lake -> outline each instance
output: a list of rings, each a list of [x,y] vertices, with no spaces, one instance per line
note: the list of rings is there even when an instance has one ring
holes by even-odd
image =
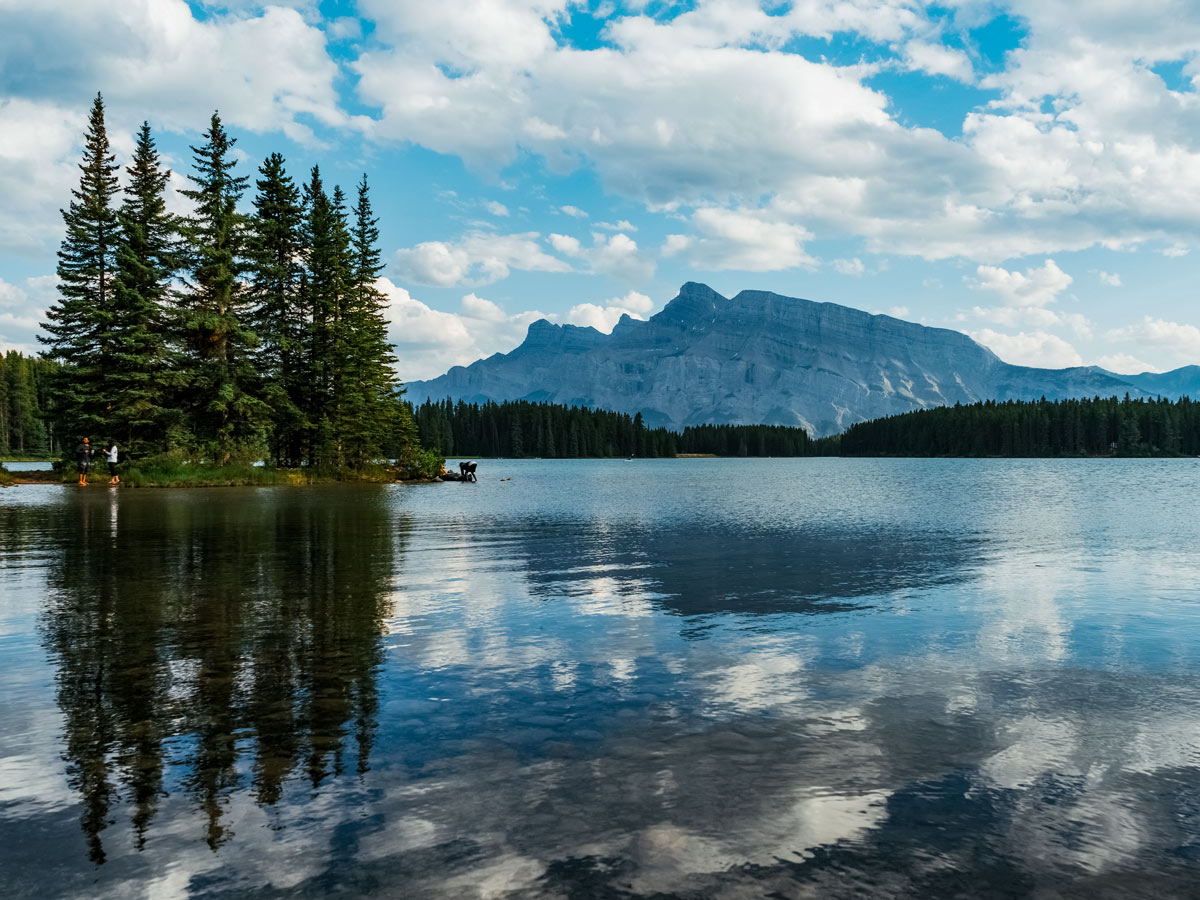
[[[157,490],[24,486],[0,491],[0,874],[5,898],[114,897],[699,898],[1196,897],[1200,862],[1200,465],[1197,460],[698,460],[481,461],[478,484]]]

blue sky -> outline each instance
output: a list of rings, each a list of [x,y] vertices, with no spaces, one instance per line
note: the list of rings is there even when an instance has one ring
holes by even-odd
[[[836,302],[967,332],[1009,361],[1039,365],[1099,364],[1123,372],[1200,363],[1200,331],[1193,301],[1200,205],[1200,100],[1195,91],[1200,12],[1192,2],[1108,0],[1081,17],[1074,3],[880,0],[712,0],[631,2],[550,0],[295,0],[273,4],[192,0],[0,0],[0,197],[0,346],[34,350],[37,323],[54,294],[54,260],[90,97],[103,90],[117,156],[127,158],[138,122],[149,119],[182,187],[189,151],[213,108],[220,109],[251,174],[268,151],[282,151],[298,181],[318,162],[328,180],[350,188],[365,170],[374,186],[401,377],[417,379],[516,345],[538,317],[608,329],[622,313],[651,316],[688,280],[704,281],[727,295],[747,287]]]

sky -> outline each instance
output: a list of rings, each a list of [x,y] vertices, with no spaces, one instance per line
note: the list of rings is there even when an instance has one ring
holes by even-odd
[[[148,120],[172,171],[171,208],[183,214],[191,152],[215,109],[236,138],[240,172],[252,176],[268,152],[281,151],[298,182],[318,163],[326,181],[351,190],[364,172],[371,184],[387,266],[383,276],[402,380],[417,380],[516,346],[538,317],[610,330],[622,313],[647,319],[688,281],[705,282],[726,296],[753,288],[845,305],[966,332],[1009,362],[1052,367],[1093,364],[1129,374],[1199,363],[1200,198],[1200,3],[1177,0],[948,0],[937,5],[903,0],[286,0],[0,0],[0,348],[36,352],[39,322],[55,295],[55,259],[92,97],[102,91],[117,161],[127,161],[138,124]]]

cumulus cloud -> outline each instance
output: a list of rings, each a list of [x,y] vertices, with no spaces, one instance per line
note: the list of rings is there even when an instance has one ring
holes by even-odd
[[[37,3],[0,3],[0,32],[15,38],[6,41],[0,70],[4,75],[0,115],[0,245],[28,255],[47,254],[62,233],[58,211],[78,181],[78,162],[89,102],[97,88],[105,93],[108,133],[121,162],[132,149],[132,135],[144,118],[157,130],[194,133],[204,129],[215,107],[231,130],[280,131],[297,141],[314,142],[312,123],[354,129],[356,120],[340,109],[335,86],[339,66],[327,54],[325,33],[296,10],[274,3],[261,10],[197,18],[184,0],[133,0],[117,3],[80,3],[73,0],[43,0]]]
[[[1129,247],[1145,241],[1186,242],[1200,227],[1200,209],[1188,200],[1200,187],[1200,150],[1192,138],[1200,124],[1200,110],[1191,92],[1171,90],[1149,67],[1156,61],[1192,62],[1200,28],[1165,4],[1155,12],[1115,2],[1083,18],[1068,0],[1015,0],[1010,11],[1029,31],[1004,68],[983,80],[1001,98],[966,115],[957,138],[900,123],[890,98],[866,82],[878,65],[838,65],[782,51],[794,39],[849,34],[878,46],[886,64],[969,82],[975,78],[967,54],[942,39],[948,31],[981,25],[994,13],[980,4],[953,4],[948,15],[905,2],[793,4],[770,15],[752,0],[705,1],[671,18],[613,12],[603,36],[609,45],[585,51],[555,40],[569,0],[499,0],[479,6],[479,15],[458,16],[436,4],[367,0],[360,7],[376,19],[378,45],[354,60],[362,100],[382,111],[369,130],[380,140],[414,141],[492,171],[526,150],[542,156],[554,171],[592,168],[609,189],[658,209],[715,207],[741,213],[748,197],[762,198],[756,209],[763,217],[825,233],[861,235],[869,250],[939,259],[960,256],[982,263],[1100,245]]]
[[[970,59],[962,50],[937,43],[921,40],[913,40],[906,44],[903,51],[904,62],[908,68],[928,74],[945,76],[969,84],[973,79],[973,69]]]
[[[45,316],[45,312],[57,299],[57,276],[50,275],[25,279],[19,283],[9,283],[0,278],[0,352],[15,350],[27,354],[39,353],[41,348],[35,337]]]
[[[653,302],[649,296],[630,290],[625,296],[611,299],[599,304],[591,303],[580,303],[571,308],[566,317],[567,321],[573,324],[592,327],[604,333],[610,333],[622,316],[627,315],[635,319],[644,320],[653,308]]]
[[[638,227],[624,218],[615,223],[601,222],[596,223],[596,227],[600,229],[612,231],[634,232],[638,231]]]
[[[1147,315],[1140,322],[1110,330],[1105,335],[1109,341],[1120,342],[1133,346],[1138,352],[1162,361],[1172,368],[1182,365],[1200,364],[1200,328],[1194,325],[1174,322]]]
[[[466,365],[497,352],[507,352],[519,344],[531,323],[542,318],[555,319],[537,310],[528,310],[510,315],[495,303],[472,293],[461,298],[461,312],[455,313],[433,309],[387,278],[381,278],[376,284],[388,299],[389,338],[395,345],[398,362],[398,375],[404,382],[436,377],[456,365]]]
[[[454,242],[433,241],[420,243],[411,248],[399,249],[395,255],[397,270],[405,279],[421,284],[444,287],[462,285],[481,286],[505,279],[513,269],[528,271],[565,272],[571,269],[568,263],[545,252],[538,242],[540,235],[536,232],[502,235],[473,230]]]
[[[504,204],[497,201],[488,201],[485,205],[486,210],[493,216],[502,217],[506,217],[510,215],[508,208]]]
[[[1117,353],[1101,356],[1097,361],[1098,365],[1110,371],[1120,374],[1139,374],[1147,372],[1160,372],[1164,369],[1139,359],[1129,353]]]
[[[572,205],[565,205],[560,207],[561,212],[569,216],[577,218],[588,218],[588,213],[577,207]]]
[[[1004,334],[986,328],[968,333],[972,338],[995,352],[1001,359],[1014,364],[1047,368],[1060,368],[1083,365],[1082,358],[1072,345],[1056,335],[1044,332],[1022,332],[1014,335]]]
[[[834,269],[841,274],[851,276],[861,276],[865,271],[865,267],[861,259],[856,257],[849,259],[835,259],[831,262]]]
[[[753,210],[729,210],[712,207],[697,209],[691,216],[692,234],[670,234],[662,250],[664,256],[684,255],[695,268],[711,270],[736,269],[750,271],[773,271],[799,267],[814,268],[817,261],[805,252],[804,245],[813,235],[802,226],[775,219]]]
[[[652,277],[656,267],[653,257],[641,251],[633,238],[623,233],[608,235],[593,231],[591,236],[592,244],[586,248],[580,240],[572,236],[554,233],[548,237],[552,247],[561,254],[585,262],[590,272],[609,275],[632,284],[643,283]]]
[[[1071,327],[1077,336],[1087,338],[1091,336],[1091,323],[1084,315],[1076,313],[1065,313],[1049,308],[1072,283],[1072,277],[1060,269],[1052,259],[1046,259],[1042,266],[1028,268],[1024,272],[1007,270],[1001,267],[982,265],[977,268],[975,277],[967,279],[968,286],[975,290],[993,293],[1001,299],[1003,305],[991,307],[974,307],[971,312],[977,317],[993,323],[1012,327],[1025,325],[1041,329],[1063,324]]]
[[[1122,283],[1120,275],[1115,273],[1111,273],[1104,271],[1100,271],[1097,276],[1101,282],[1112,287],[1120,287]]]
[[[1054,302],[1060,293],[1069,287],[1073,279],[1059,268],[1053,259],[1046,259],[1041,267],[1027,269],[1024,273],[1008,270],[995,266],[982,265],[977,268],[975,281],[971,286],[978,290],[996,292],[1003,300],[1005,305],[1017,307],[1044,307]]]

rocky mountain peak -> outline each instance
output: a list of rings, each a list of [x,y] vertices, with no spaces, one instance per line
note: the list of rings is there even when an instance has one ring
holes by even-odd
[[[688,281],[662,311],[645,321],[623,316],[610,335],[589,327],[534,322],[519,348],[408,386],[408,397],[415,402],[449,397],[474,402],[531,399],[641,413],[648,425],[678,428],[703,423],[783,424],[804,427],[815,435],[834,433],[858,421],[933,406],[981,401],[1159,393],[1168,396],[1200,393],[1200,371],[1124,377],[1096,368],[1050,370],[1008,365],[962,332],[926,326],[831,303],[820,303],[762,291],[742,291],[730,300],[703,284]]]

